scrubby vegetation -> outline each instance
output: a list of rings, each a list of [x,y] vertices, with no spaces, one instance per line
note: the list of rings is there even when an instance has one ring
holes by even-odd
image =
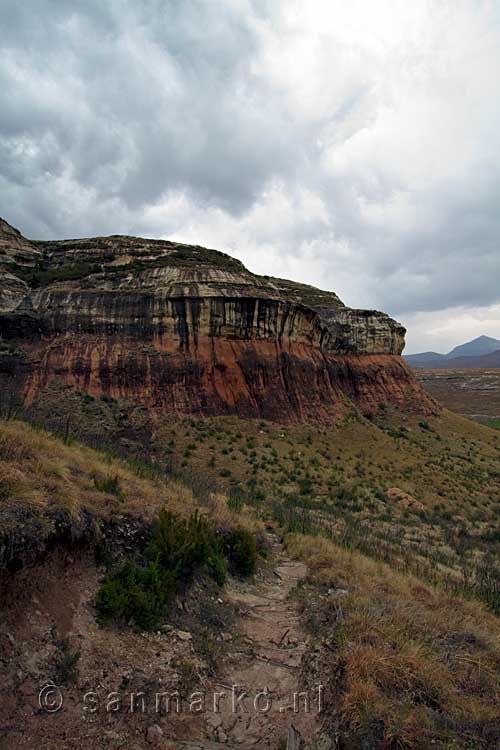
[[[177,581],[186,580],[198,568],[202,565],[206,565],[212,575],[220,586],[224,583],[225,578],[222,543],[221,539],[211,524],[197,512],[193,514],[187,519],[178,519],[168,511],[162,510],[154,526],[153,536],[150,553],[156,562],[164,569],[172,571]]]
[[[42,537],[53,533],[53,519],[62,511],[77,524],[82,513],[89,513],[98,522],[112,520],[117,513],[135,516],[148,526],[156,515],[147,549],[139,550],[106,577],[98,594],[96,604],[102,621],[116,620],[146,629],[155,626],[172,598],[189,584],[195,573],[205,571],[221,587],[226,579],[226,552],[231,570],[235,575],[245,576],[253,573],[257,555],[253,530],[245,527],[245,515],[228,508],[226,498],[203,493],[201,510],[191,490],[179,482],[149,476],[147,468],[133,460],[125,463],[77,443],[67,444],[43,430],[15,420],[0,422],[0,533],[5,539],[16,530],[20,517],[30,511],[39,519],[34,528],[38,543]],[[217,530],[218,526],[225,529],[226,544]],[[202,511],[210,513],[210,522]]]
[[[183,585],[187,583],[196,570],[206,569],[219,585],[223,585],[225,578],[225,564],[221,540],[213,526],[196,512],[187,519],[178,518],[168,511],[162,510],[154,524],[153,537],[142,563],[128,561],[117,571],[105,579],[97,595],[96,608],[102,621],[116,620],[134,624],[143,629],[149,629],[156,626],[167,605]]]
[[[116,474],[112,476],[106,476],[101,478],[97,477],[94,478],[94,483],[97,490],[104,493],[115,495],[118,499],[123,500],[125,496],[120,484],[118,476]]]
[[[167,483],[149,476],[141,476],[141,471],[136,471],[134,461],[126,462],[105,455],[78,443],[64,444],[62,440],[41,429],[35,429],[23,421],[0,421],[0,493],[4,502],[2,520],[4,528],[8,523],[11,516],[15,524],[15,508],[31,509],[37,512],[64,510],[76,517],[83,511],[89,511],[101,518],[111,518],[115,513],[124,511],[122,499],[126,498],[126,513],[151,519],[163,506],[182,515],[188,513],[195,505],[191,492],[181,484],[174,482]],[[7,507],[11,510],[12,515],[6,512]]]
[[[104,623],[111,621],[121,621],[128,624],[134,624],[141,629],[151,629],[155,626],[167,603],[175,595],[175,578],[172,572],[162,568],[157,562],[150,562],[144,567],[130,561],[122,566],[117,572],[105,579],[96,597],[96,607],[100,620]]]
[[[197,419],[185,418],[167,423],[151,424],[145,411],[124,401],[95,399],[67,388],[53,388],[53,392],[46,391],[32,407],[35,417],[65,430],[64,414],[71,412],[70,436],[82,437],[110,450],[131,454],[157,467],[160,475],[174,477],[191,488],[197,496],[220,492],[228,496],[229,511],[238,514],[245,510],[263,518],[271,516],[286,529],[310,533],[322,533],[343,546],[356,549],[456,591],[480,598],[496,611],[499,607],[500,552],[496,538],[500,516],[500,433],[447,412],[441,417],[419,418],[380,404],[378,414],[371,422],[354,413],[334,427],[284,426],[253,420],[241,420],[234,417]],[[409,495],[411,503],[402,499],[401,493]],[[392,487],[401,492],[388,494]]]
[[[229,530],[226,534],[226,545],[214,526],[196,511],[188,518],[180,518],[165,510],[161,510],[154,524],[151,543],[138,562],[127,561],[119,570],[106,577],[97,595],[96,605],[101,621],[106,622],[113,620],[134,624],[144,629],[156,627],[162,614],[175,595],[189,583],[196,572],[206,571],[220,587],[225,583],[226,575],[225,546],[228,557],[231,573],[244,578],[254,573],[257,557],[255,537],[248,529],[240,528]]]
[[[51,399],[34,405],[28,417],[46,422],[66,440],[15,420],[0,422],[0,497],[2,534],[14,533],[18,525],[17,509],[37,512],[41,526],[49,514],[61,510],[76,518],[85,513],[107,521],[127,515],[154,524],[149,544],[133,552],[128,562],[113,560],[95,601],[101,622],[129,623],[143,630],[160,627],[176,595],[187,593],[199,577],[217,591],[228,572],[242,578],[253,574],[257,557],[253,519],[272,519],[288,533],[288,550],[309,565],[312,576],[297,592],[304,618],[320,648],[319,655],[306,663],[311,676],[328,685],[330,730],[340,735],[346,746],[413,750],[419,748],[489,748],[498,745],[500,678],[500,621],[492,613],[500,613],[500,433],[450,414],[424,419],[399,413],[383,405],[372,422],[354,415],[331,427],[289,427],[235,418],[187,419],[152,425],[143,409],[114,398],[97,398],[66,388],[54,389]],[[208,662],[215,663],[220,645],[209,630],[195,634]],[[97,452],[76,441],[90,438],[108,452]],[[60,656],[71,672],[74,652]]]
[[[354,415],[335,427],[313,429],[306,425],[288,428],[267,423],[226,418],[197,420],[188,418],[155,433],[154,446],[158,455],[167,444],[172,468],[189,483],[208,472],[229,495],[229,506],[234,509],[251,508],[260,515],[273,518],[285,529],[311,534],[322,534],[346,548],[352,548],[444,586],[448,590],[476,597],[487,603],[493,611],[500,611],[499,587],[500,571],[500,551],[495,541],[500,515],[500,440],[496,432],[447,412],[441,417],[424,419],[404,415],[381,403],[378,415],[371,422]],[[186,458],[185,447],[195,445]]]
[[[82,279],[90,275],[99,271],[101,267],[102,263],[87,263],[83,262],[58,266],[47,266],[41,261],[33,267],[22,266],[12,262],[8,267],[9,271],[24,281],[33,288],[43,287],[57,281],[69,281]]]
[[[242,577],[248,577],[254,573],[257,559],[257,549],[254,535],[246,529],[235,529],[229,536],[227,545],[231,571],[235,575]]]

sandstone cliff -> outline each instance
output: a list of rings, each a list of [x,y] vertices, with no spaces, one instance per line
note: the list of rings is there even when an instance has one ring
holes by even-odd
[[[30,241],[0,219],[0,331],[2,339],[22,348],[26,356],[19,372],[25,398],[28,402],[56,378],[96,395],[103,393],[142,402],[155,412],[214,414],[232,413],[291,422],[305,419],[332,422],[355,404],[365,413],[373,413],[383,401],[425,412],[436,407],[418,386],[400,355],[404,346],[404,328],[382,312],[348,309],[335,294],[290,281],[252,274],[237,260],[215,250],[166,241],[118,236],[48,242]]]

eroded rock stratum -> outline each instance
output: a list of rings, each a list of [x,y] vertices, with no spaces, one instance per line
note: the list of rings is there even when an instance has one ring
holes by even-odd
[[[426,413],[437,407],[421,390],[401,357],[406,329],[383,312],[350,309],[334,294],[307,285],[251,273],[238,260],[215,250],[167,241],[121,236],[55,241],[30,241],[0,218],[0,330],[3,341],[12,343],[25,353],[16,363],[11,352],[9,362],[28,403],[55,378],[95,395],[105,394],[138,401],[157,413],[228,414],[273,419],[289,423],[307,419],[329,423],[356,407],[368,415],[385,402]]]

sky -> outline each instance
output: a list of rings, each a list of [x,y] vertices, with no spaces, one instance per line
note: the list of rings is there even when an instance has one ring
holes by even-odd
[[[119,233],[173,239],[217,248],[239,258],[254,272],[291,278],[335,291],[349,306],[384,310],[408,327],[406,352],[448,349],[480,334],[500,337],[500,2],[483,0],[191,0],[1,0],[0,19],[0,215],[31,238],[44,239]]]

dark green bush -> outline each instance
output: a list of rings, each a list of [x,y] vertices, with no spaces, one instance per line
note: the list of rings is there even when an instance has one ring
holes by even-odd
[[[423,430],[430,431],[432,432],[433,430],[431,426],[428,421],[424,420],[418,423],[420,428]]]
[[[132,621],[139,627],[143,629],[150,629],[155,626],[167,603],[174,595],[176,590],[175,577],[172,572],[161,568],[156,562],[150,562],[144,569],[132,562],[127,562],[118,572],[106,578],[97,594],[96,607],[101,620],[105,622],[111,620],[122,621],[128,623]]]
[[[180,519],[163,509],[155,523],[151,542],[146,552],[147,564],[141,565],[134,562],[128,562],[104,580],[96,597],[96,607],[101,622],[118,621],[132,623],[143,629],[155,628],[165,609],[182,585],[186,583],[196,570],[205,566],[218,585],[224,585],[226,570],[222,544],[214,528],[202,517],[196,513],[188,519]]]
[[[169,512],[162,509],[154,527],[150,552],[155,560],[164,568],[173,571],[177,580],[188,579],[195,569],[206,563],[211,570],[220,568],[220,562],[217,557],[224,563],[222,545],[212,525],[196,512],[188,519],[179,519]]]
[[[244,529],[237,529],[232,532],[228,542],[230,566],[232,573],[241,577],[247,577],[254,574],[257,557],[256,543],[253,535],[248,531]]]
[[[311,479],[307,477],[306,478],[299,480],[299,491],[301,495],[307,495],[311,493],[313,489],[313,485]]]

